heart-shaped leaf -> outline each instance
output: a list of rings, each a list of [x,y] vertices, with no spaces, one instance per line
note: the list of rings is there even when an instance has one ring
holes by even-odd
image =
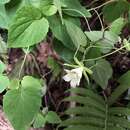
[[[25,77],[24,77],[21,83],[21,86],[17,89],[9,90],[4,97],[4,111],[15,129],[16,130],[27,130],[34,117],[38,112],[41,104],[41,86],[40,81],[32,77],[28,76],[27,76]]]
[[[15,18],[12,24],[9,29],[9,36],[8,41],[9,47],[15,48],[22,47],[26,47],[31,46],[38,43],[39,42],[44,39],[48,31],[49,25],[48,21],[43,17],[39,9],[36,8],[32,6],[26,6],[22,8],[17,12],[17,13]]]

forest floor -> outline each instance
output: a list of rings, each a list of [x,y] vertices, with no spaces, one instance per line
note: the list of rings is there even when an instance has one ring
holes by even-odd
[[[48,43],[42,43],[38,45],[35,52],[27,56],[26,64],[25,65],[22,72],[21,76],[25,74],[33,75],[34,73],[40,75],[45,75],[45,77],[47,81],[47,93],[45,98],[43,98],[43,102],[45,101],[45,105],[44,102],[43,105],[48,107],[52,110],[62,113],[67,106],[67,104],[61,104],[62,99],[67,95],[64,93],[67,88],[68,84],[67,84],[62,80],[57,79],[55,82],[53,80],[52,82],[50,76],[51,78],[50,70],[46,67],[47,63],[47,58],[50,56],[54,57],[55,59],[59,59],[58,55],[52,50],[51,49]],[[24,58],[24,55],[21,49],[10,49],[7,57],[5,55],[5,60],[7,60],[7,63],[8,65],[6,70],[9,77],[13,78],[18,76],[18,71]],[[109,56],[107,59],[111,64],[113,68],[115,76],[118,75],[120,75],[130,70],[130,54],[122,54],[117,52],[113,55]],[[1,108],[0,111],[0,130],[14,130],[9,122],[5,116]],[[90,20],[89,22],[92,21],[90,24],[90,25],[93,31],[94,30],[99,29],[94,26],[99,23],[99,19],[98,21],[97,16],[94,15]],[[127,27],[126,26],[123,30],[123,34],[126,38],[129,34],[130,36],[130,29]],[[51,126],[47,126],[44,128],[37,129],[31,128],[28,130],[52,130]],[[7,32],[2,30],[0,30],[0,35],[1,33],[2,37],[6,39]],[[114,77],[109,83],[110,85],[108,86],[116,86],[112,84],[115,84]],[[3,93],[1,94],[0,95],[0,105],[4,104],[2,102],[2,101],[4,93]],[[82,25],[84,30],[87,28],[84,26],[84,22],[83,20]],[[86,0],[86,4],[90,2],[92,0]]]

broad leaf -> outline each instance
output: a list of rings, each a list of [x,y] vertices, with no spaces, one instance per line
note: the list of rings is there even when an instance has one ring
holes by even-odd
[[[7,27],[8,30],[9,26],[11,23],[16,14],[17,10],[21,8],[21,4],[22,0],[11,0],[9,3],[5,4],[5,9],[7,16],[8,27],[7,25],[8,29]]]
[[[93,42],[96,42],[102,39],[103,37],[104,32],[102,31],[86,31],[85,33],[88,38]]]
[[[9,36],[8,41],[9,47],[15,48],[22,47],[26,47],[31,46],[38,43],[39,42],[44,39],[47,34],[49,26],[48,21],[43,17],[42,16],[41,11],[36,8],[32,6],[28,6],[21,8],[17,13],[13,23],[12,24],[9,29]]]
[[[2,93],[9,85],[9,80],[7,76],[0,75],[0,93]]]
[[[5,6],[4,5],[0,5],[0,27],[3,28],[8,28],[8,17],[6,13]]]
[[[42,0],[22,0],[22,2],[21,6],[30,5],[34,5],[32,6],[39,7],[40,5]]]
[[[56,14],[57,10],[58,10],[56,6],[56,5],[53,4],[53,1],[48,1],[44,0],[46,1],[42,1],[40,5],[40,9],[41,9],[43,14],[47,16],[50,16]]]
[[[112,44],[117,42],[118,40],[118,36],[115,34],[109,31],[104,31],[106,32],[100,31],[92,31],[88,32],[86,31],[85,33],[88,38],[93,42],[95,42],[105,40],[109,40],[107,41],[112,43],[108,43],[110,44],[113,43]]]
[[[122,30],[126,23],[125,19],[123,18],[119,18],[117,19],[112,23],[110,27],[110,31],[118,35],[120,34]]]
[[[76,51],[73,51],[67,48],[60,42],[56,40],[54,42],[54,47],[55,51],[59,54],[60,58],[61,58],[67,62],[70,63],[72,63],[75,52]]]
[[[97,60],[95,67],[92,69],[93,73],[92,77],[95,81],[95,82],[101,86],[103,90],[104,89],[107,87],[108,81],[111,77],[112,75],[112,69],[109,62],[103,59],[98,61]]]
[[[71,16],[81,17],[85,17],[83,16],[87,17],[91,17],[91,15],[89,11],[84,7],[80,4],[79,0],[74,0],[76,1],[70,0],[61,0],[63,7],[65,7],[66,10],[63,12]]]
[[[120,77],[118,81],[121,85],[126,86],[130,86],[130,71],[127,72]]]
[[[61,120],[57,114],[56,112],[51,111],[50,110],[46,116],[46,120],[48,123],[57,124],[61,122]]]
[[[85,32],[85,33],[90,40],[95,43],[95,45],[100,47],[101,52],[106,53],[110,52],[114,47],[114,46],[119,40],[118,35],[117,35],[111,31],[104,31],[106,32],[100,31],[91,31],[89,32]]]
[[[87,40],[86,36],[83,31],[82,31],[80,27],[79,27],[75,24],[67,20],[65,20],[65,25],[68,33],[70,37],[73,42],[74,45],[78,48],[80,46],[86,46],[87,44]]]
[[[2,37],[0,35],[0,54],[6,54],[7,52],[7,43],[5,42],[4,41]]]
[[[33,127],[36,128],[40,128],[45,126],[46,120],[42,113],[39,112],[36,117],[34,121]]]
[[[2,74],[6,68],[6,66],[1,60],[0,62],[0,74]]]
[[[119,0],[118,1],[110,3],[111,4],[106,5],[103,9],[103,14],[106,21],[111,22],[115,20],[121,16],[125,11],[128,11],[129,7],[129,3],[127,1]]]
[[[71,50],[75,50],[75,46],[74,46],[72,41],[68,34],[66,29],[64,25],[62,25],[60,18],[56,16],[53,16],[48,18],[51,30],[56,39],[57,39],[63,43],[64,45],[65,46]]]
[[[32,77],[28,76],[24,77],[21,83],[21,85],[19,89],[9,90],[4,97],[4,103],[3,101],[4,111],[14,128],[16,130],[27,130],[34,117],[37,113],[39,110],[41,103],[41,87],[40,82],[36,79]]]
[[[9,87],[9,89],[18,89],[20,86],[20,80],[16,79],[12,79],[10,82]]]
[[[53,0],[54,2],[55,7],[56,6],[61,19],[63,25],[63,19],[62,8],[61,10],[62,5],[60,0]]]
[[[0,0],[0,4],[5,4],[9,2],[11,0]]]

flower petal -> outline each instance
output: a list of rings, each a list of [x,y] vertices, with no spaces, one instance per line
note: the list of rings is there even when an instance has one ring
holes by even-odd
[[[71,71],[72,70],[65,69],[63,70],[67,73],[70,73]]]
[[[63,79],[67,82],[71,81],[71,79],[69,75],[70,74],[65,74],[67,75],[63,76]]]
[[[71,80],[70,85],[71,87],[75,88],[77,86],[77,82],[75,80]]]
[[[79,77],[81,80],[83,70],[84,69],[80,67],[72,70],[71,71],[76,73]]]

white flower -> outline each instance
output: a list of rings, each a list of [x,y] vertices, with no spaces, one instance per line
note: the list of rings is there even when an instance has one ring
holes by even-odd
[[[67,74],[62,78],[67,82],[70,82],[71,87],[74,87],[79,86],[80,82],[80,81],[82,77],[83,68],[80,67],[75,69],[69,70],[65,70]]]

